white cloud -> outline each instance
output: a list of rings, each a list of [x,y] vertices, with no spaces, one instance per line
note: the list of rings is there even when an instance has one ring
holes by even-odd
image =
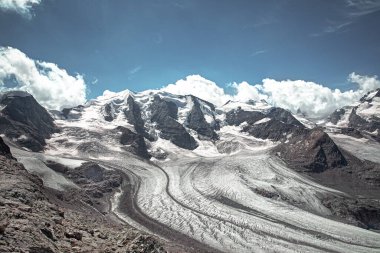
[[[251,57],[253,57],[263,54],[267,52],[267,50],[258,50],[254,52],[251,54]]]
[[[348,80],[353,83],[355,83],[359,85],[360,90],[369,91],[379,88],[380,88],[380,81],[377,76],[363,76],[359,75],[354,72],[350,74]]]
[[[232,98],[225,94],[224,90],[215,83],[211,81],[206,79],[199,75],[190,75],[183,79],[179,80],[174,84],[170,84],[161,90],[174,94],[181,95],[193,95],[210,102],[216,105],[222,105]]]
[[[363,95],[353,91],[343,92],[337,89],[333,90],[329,88],[313,82],[308,82],[303,80],[299,80],[291,81],[293,80],[278,81],[271,79],[264,79],[262,86],[263,93],[267,96],[267,101],[273,105],[287,109],[295,113],[299,111],[313,118],[319,118],[326,117],[336,109],[352,103],[358,100]]]
[[[230,86],[235,89],[235,95],[230,99],[232,100],[241,101],[245,102],[250,100],[254,100],[258,101],[262,99],[267,99],[267,96],[261,94],[259,90],[261,87],[258,85],[253,86],[248,83],[244,81],[240,83],[234,83]]]
[[[376,76],[361,76],[351,72],[348,79],[351,82],[358,84],[358,89],[343,92],[338,89],[334,90],[316,83],[302,80],[287,80],[279,81],[267,78],[263,80],[261,84],[251,85],[246,82],[238,83],[234,83],[230,85],[234,89],[235,93],[231,95],[225,93],[224,89],[220,88],[217,84],[198,75],[188,76],[185,80],[180,80],[163,88],[162,90],[179,95],[184,95],[191,94],[213,103],[219,107],[229,100],[244,102],[251,100],[259,100],[264,99],[274,106],[282,107],[296,113],[300,111],[310,117],[318,119],[328,116],[336,109],[355,103],[367,92],[380,87],[380,82]]]
[[[8,11],[14,11],[22,15],[24,15],[28,17],[30,17],[31,13],[31,9],[32,9],[34,5],[37,5],[41,3],[41,0],[1,0],[0,3],[0,9],[2,9]]]
[[[95,77],[93,80],[94,81],[91,81],[92,86],[93,85],[96,85],[97,84],[99,80]]]
[[[143,67],[140,65],[138,66],[137,66],[133,68],[128,70],[128,80],[132,80],[134,76],[135,75],[142,70]]]
[[[17,90],[23,90],[28,92],[34,96],[39,103],[49,109],[61,109],[66,107],[70,107],[82,104],[86,101],[86,85],[82,76],[78,74],[74,76],[69,75],[66,70],[60,68],[55,64],[31,59],[18,49],[7,47],[0,47],[0,91]],[[8,84],[11,80],[11,85]]]
[[[140,66],[137,66],[133,68],[128,71],[129,75],[133,75],[139,72],[142,68],[141,64]]]
[[[377,0],[346,0],[346,6],[351,10],[347,13],[352,17],[358,17],[370,14],[375,12],[380,11],[380,2]]]
[[[322,36],[328,34],[340,32],[345,32],[349,30],[350,26],[359,21],[361,17],[375,13],[380,11],[380,0],[344,0],[346,1],[341,1],[341,5],[339,11],[336,16],[336,20],[325,20],[328,24],[321,32],[310,34],[310,36],[315,37]]]

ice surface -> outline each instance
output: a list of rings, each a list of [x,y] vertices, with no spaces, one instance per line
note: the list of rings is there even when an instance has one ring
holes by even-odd
[[[44,154],[38,153],[34,153],[26,151],[20,150],[22,149],[11,148],[12,154],[16,157],[18,161],[22,163],[29,172],[33,174],[38,175],[43,181],[44,186],[58,190],[62,191],[68,188],[78,188],[77,185],[60,174],[54,171],[45,165],[46,158]],[[70,159],[59,159],[67,163],[65,164],[71,166],[74,164],[79,164],[78,160],[71,163],[67,161]]]
[[[177,157],[177,159],[158,163],[159,167],[145,165],[143,170],[133,166],[134,173],[142,180],[137,196],[139,206],[143,212],[154,220],[167,225],[173,229],[186,234],[200,241],[224,251],[231,252],[324,252],[328,251],[343,252],[375,252],[380,248],[379,234],[327,219],[318,215],[330,215],[329,211],[320,203],[319,196],[325,194],[340,194],[339,192],[319,185],[301,176],[289,169],[280,161],[270,156],[267,150],[243,151],[238,154],[214,157]],[[115,160],[110,163],[123,164]]]
[[[347,135],[339,134],[329,133],[329,135],[339,147],[341,147],[359,158],[375,162],[380,163],[380,144],[377,142],[369,140],[365,138],[355,138]]]

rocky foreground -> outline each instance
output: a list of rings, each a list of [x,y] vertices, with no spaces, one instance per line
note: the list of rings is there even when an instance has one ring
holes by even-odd
[[[185,252],[185,250],[161,240],[153,236],[145,234],[121,222],[114,217],[100,212],[82,200],[84,196],[76,195],[75,191],[71,196],[57,198],[57,194],[53,193],[51,189],[47,191],[43,186],[42,180],[36,176],[29,174],[22,165],[13,158],[8,147],[0,137],[0,248],[0,252],[19,252],[42,253],[65,252],[164,252],[168,250],[176,252]]]

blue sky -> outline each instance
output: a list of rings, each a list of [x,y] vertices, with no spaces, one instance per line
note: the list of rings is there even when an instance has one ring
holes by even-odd
[[[348,75],[353,72],[371,76],[380,74],[380,35],[379,31],[380,19],[380,1],[342,0],[318,1],[289,0],[267,1],[241,0],[117,0],[110,1],[100,0],[34,0],[40,3],[22,13],[5,9],[0,10],[0,46],[8,46],[19,49],[32,59],[55,63],[72,75],[79,73],[83,75],[87,85],[88,98],[98,96],[106,89],[117,91],[128,89],[136,91],[161,87],[192,74],[198,74],[223,86],[229,83],[246,81],[252,84],[259,83],[265,78],[272,78],[277,80],[296,79],[311,81],[322,84],[331,88],[350,89],[353,85],[347,82]]]

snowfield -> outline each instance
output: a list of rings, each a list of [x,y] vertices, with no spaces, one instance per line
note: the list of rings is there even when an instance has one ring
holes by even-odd
[[[364,160],[368,160],[373,162],[380,163],[380,157],[379,153],[380,149],[380,144],[377,142],[373,141],[363,138],[356,138],[341,134],[339,134],[329,133],[329,135],[339,146],[353,154],[359,158]]]

